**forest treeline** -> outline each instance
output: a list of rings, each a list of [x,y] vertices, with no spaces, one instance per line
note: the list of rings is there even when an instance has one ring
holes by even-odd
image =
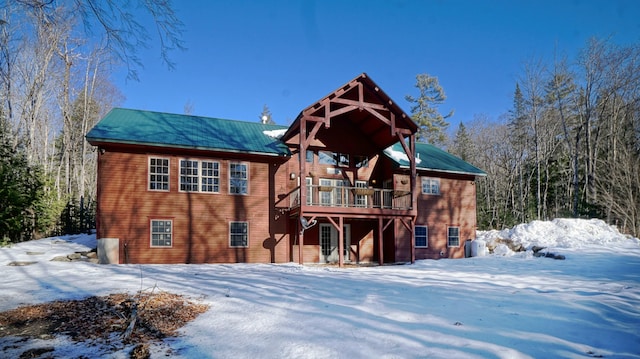
[[[182,23],[176,18],[169,1],[161,0],[124,2],[117,0],[5,0],[0,5],[0,243],[15,242],[56,234],[86,231],[95,227],[96,157],[95,149],[84,140],[86,132],[113,107],[122,102],[123,96],[110,80],[114,72],[125,68],[125,76],[134,81],[141,63],[136,54],[137,49],[145,47],[151,37],[141,22],[145,13],[156,26],[156,36],[160,38],[160,55],[171,68],[168,51],[181,47],[180,35]]]
[[[560,217],[597,217],[618,225],[621,230],[639,236],[640,230],[640,54],[638,45],[618,46],[608,40],[594,39],[586,44],[577,58],[555,59],[551,62],[533,61],[523,67],[521,77],[514,84],[513,107],[500,119],[490,119],[479,116],[472,121],[465,121],[448,140],[442,136],[452,113],[442,116],[435,108],[446,99],[436,77],[417,75],[418,97],[407,96],[413,117],[421,128],[419,139],[436,143],[485,171],[487,175],[477,181],[479,229],[502,228],[533,220]],[[84,231],[93,227],[96,189],[96,151],[83,138],[88,130],[113,107],[122,102],[123,96],[110,80],[123,64],[129,78],[136,80],[136,67],[139,63],[135,50],[143,46],[148,36],[131,11],[138,6],[145,6],[160,34],[161,53],[168,65],[167,51],[180,47],[180,23],[165,0],[149,0],[138,2],[79,0],[46,1],[38,0],[7,0],[0,7],[0,242],[14,242],[55,234]]]
[[[513,105],[506,115],[495,121],[479,115],[472,121],[459,126],[447,149],[485,171],[488,175],[478,181],[478,222],[481,229],[501,229],[533,220],[543,220],[561,217],[600,218],[637,237],[640,233],[640,47],[636,44],[629,46],[620,46],[604,39],[591,39],[582,49],[576,58],[559,58],[550,62],[532,61],[525,65],[518,81],[514,84]]]

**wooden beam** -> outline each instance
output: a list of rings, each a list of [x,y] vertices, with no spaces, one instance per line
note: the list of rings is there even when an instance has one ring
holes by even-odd
[[[322,122],[314,122],[314,126],[307,137],[305,134],[305,138],[303,140],[305,144],[305,148],[308,147],[309,143],[310,143],[310,139],[315,138],[319,129],[323,124]]]
[[[341,114],[353,111],[358,107],[354,105],[350,105],[337,110],[333,111],[330,112],[330,117],[332,118]]]
[[[408,161],[414,165],[415,167],[415,157],[412,150],[409,147],[405,142],[405,140],[404,136],[397,132],[396,131],[397,136],[402,147],[408,157]]]
[[[305,117],[308,122],[324,122],[326,118],[322,117],[313,115],[306,114],[302,115]]]
[[[388,125],[390,125],[390,120],[385,117],[377,111],[373,109],[366,107],[365,106],[365,110],[373,115],[384,123]]]
[[[324,120],[325,128],[330,128],[330,119],[331,121],[330,112],[330,100],[327,98],[326,98],[322,101],[324,108],[325,106],[325,113]]]
[[[361,109],[368,108],[388,111],[390,110],[385,106],[380,104],[361,101],[357,101],[348,99],[338,98],[336,98],[332,100],[332,102],[337,103],[348,105],[352,105],[356,106]]]
[[[410,190],[412,194],[412,199],[411,208],[415,214],[417,211],[417,168],[415,156],[412,156],[410,162],[410,169],[411,173],[410,178],[410,186],[411,186]],[[409,136],[410,141],[410,151],[415,154],[416,151],[416,146],[415,135],[413,134]]]
[[[333,225],[336,230],[338,230],[339,229],[338,224],[330,217],[328,216],[326,217],[329,222]],[[340,218],[339,216],[338,218]]]
[[[391,223],[393,223],[394,219],[392,218],[390,219],[389,219],[385,225],[384,224],[383,230],[386,230]]]
[[[410,248],[411,256],[411,264],[415,263],[415,233],[413,224],[413,220],[412,218],[408,218],[409,223],[406,222],[404,218],[400,218],[401,221],[405,227],[406,227],[410,234],[410,240],[411,244]]]

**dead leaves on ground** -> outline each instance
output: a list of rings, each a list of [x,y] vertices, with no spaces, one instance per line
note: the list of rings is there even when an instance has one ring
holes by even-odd
[[[57,301],[43,304],[25,306],[0,313],[0,337],[13,336],[45,339],[57,335],[67,335],[76,341],[97,340],[108,342],[118,339],[127,327],[132,303],[137,303],[138,309],[136,326],[128,341],[144,343],[177,335],[177,330],[207,310],[209,306],[191,301],[180,295],[164,292],[144,292],[135,294],[118,293],[100,297],[95,296],[80,300]]]

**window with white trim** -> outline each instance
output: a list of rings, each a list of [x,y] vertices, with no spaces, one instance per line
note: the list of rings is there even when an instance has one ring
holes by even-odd
[[[198,190],[198,161],[190,160],[180,160],[180,191],[197,192]]]
[[[355,206],[360,207],[367,207],[368,201],[368,195],[364,194],[358,194],[358,192],[356,192],[355,197]],[[366,181],[361,181],[357,180],[355,183],[356,188],[367,189],[368,187],[368,182]]]
[[[418,247],[427,248],[428,246],[428,227],[423,225],[416,225],[414,228],[415,242],[415,246]]]
[[[219,193],[219,162],[209,161],[188,160],[184,159],[180,161],[180,183],[179,190],[185,192],[200,192]]]
[[[156,219],[152,219],[150,222],[150,237],[151,247],[172,247],[172,220],[168,220],[164,219],[160,220]]]
[[[306,177],[305,182],[306,180],[306,185],[307,189],[306,194],[306,204],[308,205],[312,205],[313,203],[313,195],[312,178],[308,177]]]
[[[169,191],[169,158],[163,158],[149,157],[149,166],[148,189],[158,191]]]
[[[248,165],[245,163],[229,163],[229,193],[234,194],[248,194]]]
[[[448,227],[448,238],[447,243],[448,247],[459,247],[460,245],[460,238],[459,231],[460,231],[459,227],[455,227],[451,226],[453,227]]]
[[[201,164],[200,191],[203,192],[219,193],[219,185],[220,181],[219,176],[219,163],[212,161],[202,161]]]
[[[435,178],[423,177],[422,180],[422,193],[424,194],[439,195],[440,193],[440,180],[439,178]]]
[[[245,248],[249,246],[248,237],[248,222],[244,221],[231,221],[229,229],[229,239],[230,247],[240,247]]]

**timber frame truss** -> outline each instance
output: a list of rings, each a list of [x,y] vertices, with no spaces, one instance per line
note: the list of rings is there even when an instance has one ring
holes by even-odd
[[[415,262],[415,243],[414,224],[417,211],[415,140],[417,125],[364,73],[304,110],[300,114],[284,136],[283,140],[297,138],[297,143],[291,144],[297,146],[302,157],[321,131],[329,131],[336,121],[350,121],[361,130],[362,134],[372,140],[379,153],[399,141],[410,163],[411,209],[403,211],[384,210],[353,213],[335,213],[321,207],[308,205],[302,200],[297,215],[298,219],[304,217],[311,221],[315,219],[324,219],[337,229],[339,249],[339,265],[344,266],[344,250],[343,231],[345,218],[363,218],[377,221],[378,256],[381,266],[384,261],[384,251],[383,234],[390,225],[400,221],[411,234],[411,262]],[[299,263],[303,264],[304,229],[295,234],[298,235]],[[307,172],[306,161],[300,159],[298,177],[304,179]],[[308,189],[306,182],[301,180],[299,198],[306,198]]]

